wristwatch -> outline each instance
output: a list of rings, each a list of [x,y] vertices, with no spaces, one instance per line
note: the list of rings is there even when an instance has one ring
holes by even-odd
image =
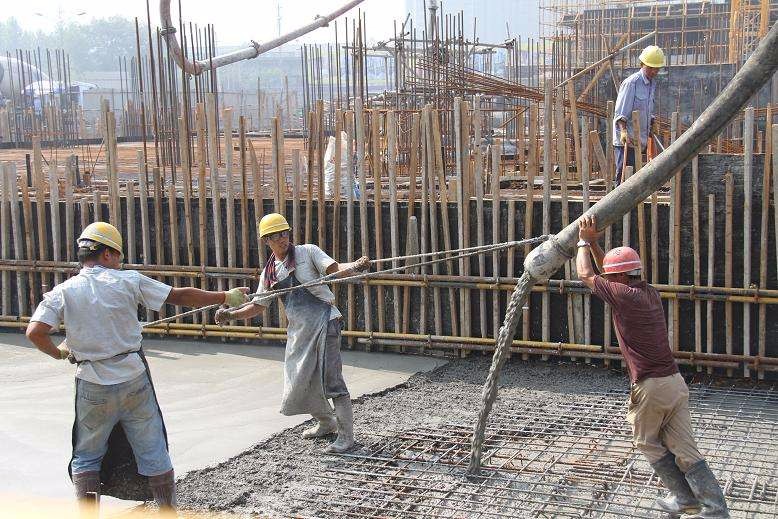
[[[578,248],[583,247],[589,247],[590,245],[590,243],[584,240],[580,240],[577,242],[577,246]]]

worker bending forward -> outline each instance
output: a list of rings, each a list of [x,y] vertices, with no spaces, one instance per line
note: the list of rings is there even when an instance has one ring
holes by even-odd
[[[317,420],[315,426],[303,432],[303,438],[315,438],[337,432],[337,438],[324,452],[342,453],[354,446],[352,403],[342,373],[340,350],[342,316],[335,304],[334,295],[325,284],[291,291],[282,296],[288,320],[283,401],[280,412],[285,415],[310,414]],[[351,272],[369,268],[369,261],[366,256],[353,263],[339,264],[318,247],[312,244],[294,245],[290,239],[290,227],[282,214],[273,213],[264,216],[260,222],[260,237],[272,252],[260,276],[257,298],[269,290],[284,289],[315,281],[325,275],[340,273],[344,276]],[[230,320],[252,318],[265,310],[271,301],[256,299],[254,304],[238,310],[220,309],[216,314],[216,321],[222,324]],[[334,412],[327,399],[333,399]]]
[[[75,420],[72,431],[73,450],[69,470],[82,511],[95,511],[101,494],[127,499],[146,500],[153,496],[161,509],[173,509],[176,503],[174,474],[168,450],[166,430],[142,348],[141,324],[138,319],[138,305],[157,311],[166,303],[194,307],[223,303],[234,306],[246,302],[245,288],[222,292],[210,292],[192,288],[174,288],[132,270],[121,270],[122,254],[122,237],[116,228],[105,222],[95,222],[84,229],[78,240],[78,259],[82,266],[79,273],[45,293],[31,319],[25,335],[43,352],[57,359],[69,358],[77,364],[75,387]],[[67,339],[58,347],[53,344],[50,335],[64,321]]]
[[[605,254],[597,243],[602,233],[597,231],[594,216],[585,217],[579,222],[579,238],[576,262],[578,276],[593,293],[611,305],[617,338],[630,375],[631,387],[627,418],[632,426],[634,444],[643,454],[670,493],[666,498],[657,500],[657,505],[672,517],[695,518],[728,518],[729,514],[724,496],[717,480],[699,451],[693,436],[688,403],[688,388],[678,369],[669,346],[663,309],[658,291],[641,279],[642,265],[637,252],[628,247],[618,247]],[[602,274],[596,276],[591,263],[590,252]]]

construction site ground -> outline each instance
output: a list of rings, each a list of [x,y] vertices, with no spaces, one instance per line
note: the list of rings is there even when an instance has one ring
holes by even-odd
[[[218,466],[191,472],[179,482],[179,502],[185,510],[262,517],[438,517],[461,518],[540,517],[659,517],[652,503],[663,491],[645,459],[633,449],[625,416],[629,383],[622,372],[584,364],[562,364],[514,359],[502,369],[499,400],[491,416],[484,452],[484,469],[480,477],[466,478],[471,432],[481,403],[481,389],[490,365],[488,356],[474,355],[416,375],[401,386],[357,399],[354,408],[358,448],[343,456],[321,454],[330,438],[311,441],[299,437],[310,423],[293,426]],[[776,513],[778,396],[772,386],[733,386],[731,381],[704,380],[691,383],[691,406],[694,428],[701,449],[724,486],[733,517],[771,517]]]
[[[244,342],[214,342],[146,339],[144,344],[161,407],[165,416],[173,463],[178,475],[222,462],[279,432],[302,423],[306,416],[284,416],[278,413],[283,389],[283,345],[266,345]],[[0,333],[0,377],[4,394],[0,402],[0,503],[0,509],[14,504],[36,508],[55,504],[60,515],[76,507],[67,471],[71,450],[71,431],[74,409],[74,366],[64,361],[58,362],[36,350],[21,333]],[[353,397],[384,390],[402,383],[415,373],[435,368],[444,362],[435,358],[344,351],[344,374]],[[126,509],[139,504],[103,498],[106,512]]]

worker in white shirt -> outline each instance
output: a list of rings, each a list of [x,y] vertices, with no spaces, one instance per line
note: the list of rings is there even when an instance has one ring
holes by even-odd
[[[165,303],[195,307],[224,303],[235,307],[246,301],[247,288],[236,288],[226,292],[213,292],[190,288],[174,288],[132,270],[121,270],[122,254],[122,238],[116,227],[104,222],[95,222],[84,229],[78,240],[78,257],[82,267],[79,274],[56,286],[44,295],[33,316],[25,334],[41,351],[57,359],[71,358],[76,364],[75,419],[72,431],[73,450],[69,470],[82,511],[96,513],[100,495],[112,495],[123,499],[144,500],[154,499],[162,509],[175,509],[175,479],[168,450],[166,430],[142,348],[141,324],[138,319],[138,305],[158,312]],[[49,336],[63,321],[66,329],[66,340],[57,348]]]

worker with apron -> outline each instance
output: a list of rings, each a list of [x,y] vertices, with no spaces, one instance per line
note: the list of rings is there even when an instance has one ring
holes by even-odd
[[[195,307],[224,303],[234,307],[246,301],[247,288],[237,288],[227,292],[212,292],[191,288],[174,288],[132,270],[122,270],[122,238],[116,227],[104,222],[95,222],[85,228],[78,240],[78,259],[82,266],[79,273],[47,292],[31,318],[25,335],[43,352],[57,359],[69,359],[77,365],[75,385],[75,418],[72,430],[73,451],[69,471],[82,512],[96,515],[100,494],[131,500],[155,500],[161,509],[175,509],[175,480],[168,449],[166,429],[142,347],[141,324],[138,319],[138,305],[158,312],[165,303]],[[64,322],[67,339],[58,347],[53,344],[50,335]]]
[[[288,320],[283,401],[280,412],[285,415],[310,414],[316,419],[316,424],[302,433],[304,438],[316,438],[337,432],[337,439],[324,450],[330,453],[347,452],[354,445],[352,404],[342,373],[340,350],[342,316],[335,305],[335,296],[325,284],[289,291],[282,297]],[[255,303],[240,309],[220,309],[215,316],[217,322],[223,324],[231,320],[249,319],[261,313],[269,305],[269,301],[261,299],[262,294],[270,290],[284,289],[312,282],[326,275],[340,273],[344,275],[370,267],[366,256],[353,263],[339,264],[318,247],[312,244],[294,245],[289,238],[290,227],[283,215],[272,212],[260,220],[260,237],[272,252],[261,275]],[[335,409],[329,403],[331,398]]]

